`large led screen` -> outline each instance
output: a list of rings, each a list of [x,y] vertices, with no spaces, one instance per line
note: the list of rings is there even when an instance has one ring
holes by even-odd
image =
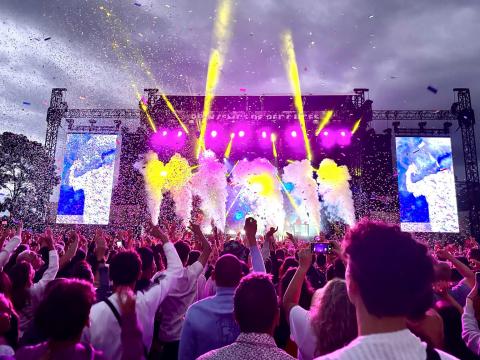
[[[451,143],[450,138],[423,137],[396,137],[396,161],[398,177],[399,199],[401,230],[408,232],[435,232],[450,233],[459,231],[457,205]]]
[[[85,134],[68,134],[61,178],[61,184],[56,223],[77,224],[93,224],[104,225],[109,223],[110,208],[114,176],[115,160],[117,152],[117,135]]]

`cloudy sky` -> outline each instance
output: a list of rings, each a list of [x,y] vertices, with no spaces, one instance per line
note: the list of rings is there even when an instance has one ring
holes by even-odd
[[[280,34],[289,28],[293,35],[303,92],[319,94],[348,93],[355,87],[368,87],[376,109],[448,109],[453,101],[452,87],[467,87],[471,89],[474,106],[480,103],[480,2],[473,0],[334,0],[238,0],[234,8],[231,40],[217,93],[235,95],[244,87],[250,95],[290,93],[282,61]],[[212,42],[212,30],[216,6],[216,0],[139,0],[136,5],[134,0],[0,0],[0,131],[13,131],[23,133],[36,140],[44,141],[46,112],[52,87],[68,88],[67,99],[70,108],[95,107],[135,107],[136,101],[132,83],[140,89],[156,86],[171,94],[203,94],[209,54]],[[439,89],[435,95],[426,89],[429,85]],[[154,76],[146,75],[149,68]]]

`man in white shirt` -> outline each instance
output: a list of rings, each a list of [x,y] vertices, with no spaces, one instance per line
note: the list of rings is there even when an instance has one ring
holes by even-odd
[[[407,329],[407,318],[418,318],[429,309],[433,298],[432,284],[434,280],[433,260],[429,255],[426,246],[415,241],[409,233],[402,233],[399,227],[371,221],[362,220],[345,236],[343,254],[347,264],[346,277],[349,299],[355,305],[359,336],[347,346],[317,359],[340,360],[352,359],[359,360],[375,360],[386,359],[395,360],[456,359],[455,357],[429,347]]]
[[[141,262],[137,253],[132,251],[124,251],[115,255],[110,264],[110,277],[113,283],[115,292],[105,301],[95,304],[90,311],[90,326],[85,328],[83,334],[83,339],[92,344],[94,348],[102,351],[106,359],[120,359],[123,353],[121,341],[120,312],[118,288],[124,286],[130,287],[133,291],[136,282],[139,278],[141,269]],[[141,326],[143,333],[143,341],[146,354],[149,350],[152,342],[154,319],[156,311],[171,289],[177,277],[182,276],[183,266],[173,245],[168,238],[157,226],[151,229],[151,235],[163,242],[163,248],[167,261],[167,268],[160,282],[144,292],[137,292],[136,297],[136,309],[137,319]]]
[[[190,249],[187,243],[180,241],[175,243],[175,247],[184,267],[181,275],[176,280],[168,295],[161,304],[159,310],[159,314],[161,319],[159,329],[159,339],[163,344],[163,349],[162,360],[172,359],[175,360],[178,358],[178,350],[182,327],[187,309],[194,301],[197,294],[197,281],[205,266],[212,251],[211,246],[203,234],[199,226],[192,224],[190,228],[192,231],[196,240],[201,242],[202,250],[199,259],[190,266],[186,266]]]

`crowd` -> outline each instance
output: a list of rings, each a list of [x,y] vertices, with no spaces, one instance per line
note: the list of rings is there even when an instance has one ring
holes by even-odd
[[[430,249],[395,226],[363,219],[349,230],[341,241],[331,241],[333,253],[312,253],[309,245],[289,235],[283,240],[277,239],[276,229],[272,228],[265,234],[257,234],[257,224],[253,218],[247,218],[243,234],[229,239],[214,228],[212,234],[204,235],[200,227],[194,224],[181,232],[170,226],[151,226],[139,238],[124,230],[112,234],[98,228],[93,234],[74,228],[67,231],[47,228],[41,235],[24,231],[20,222],[14,229],[1,228],[0,238],[0,359],[178,359],[183,360],[262,359],[480,359],[480,299],[475,271],[480,270],[480,249],[470,240],[461,245]]]

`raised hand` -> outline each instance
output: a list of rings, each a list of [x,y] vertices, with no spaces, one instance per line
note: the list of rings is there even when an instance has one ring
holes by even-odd
[[[47,227],[45,231],[44,238],[45,243],[49,250],[55,250],[54,243],[54,238],[50,227]]]
[[[310,247],[306,247],[308,248],[301,249],[298,253],[299,261],[299,268],[303,270],[308,270],[312,263],[312,253]]]
[[[148,232],[149,234],[157,239],[158,239],[164,244],[168,243],[170,241],[169,238],[166,233],[161,230],[159,226],[153,226],[152,224],[148,230]]]
[[[256,236],[257,228],[257,221],[252,217],[248,217],[245,222],[244,228],[247,238]]]

